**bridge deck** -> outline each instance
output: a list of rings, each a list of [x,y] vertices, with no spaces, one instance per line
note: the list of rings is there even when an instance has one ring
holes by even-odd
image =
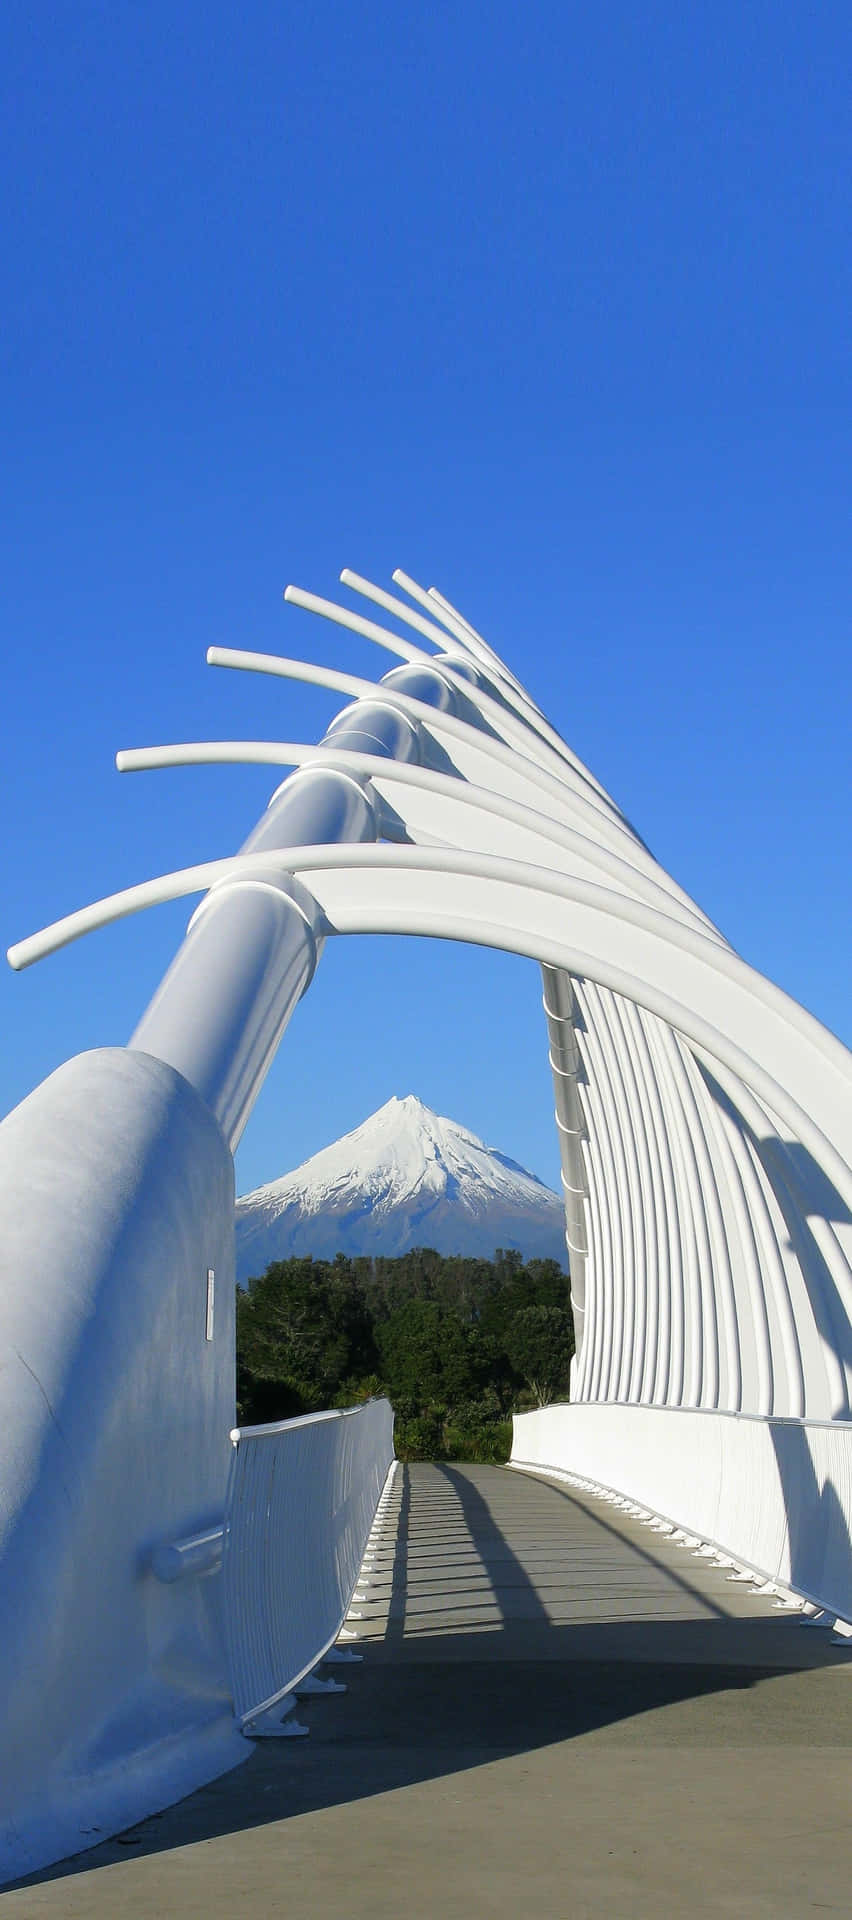
[[[3,1917],[218,1916],[242,1914],[332,1917],[552,1920],[588,1914],[786,1916],[848,1910],[852,1656],[686,1551],[600,1503],[546,1480],[496,1470],[435,1465],[399,1470],[358,1627],[366,1659],[348,1672],[348,1694],[304,1704],[310,1740],[261,1744],[246,1765],[139,1828],[3,1897]]]

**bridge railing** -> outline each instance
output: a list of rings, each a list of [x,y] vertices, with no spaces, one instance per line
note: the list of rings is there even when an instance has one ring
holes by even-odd
[[[393,1459],[393,1412],[387,1400],[375,1400],[355,1409],[315,1414],[275,1424],[235,1429],[225,1517],[223,1557],[225,1631],[236,1719],[242,1728],[283,1699],[316,1664],[337,1638],[349,1608],[375,1514]]]
[[[575,1482],[616,1491],[780,1585],[844,1620],[852,1618],[852,1422],[769,1419],[717,1410],[656,1407],[611,1402],[606,1404],[555,1405],[515,1416],[511,1466],[537,1468]]]

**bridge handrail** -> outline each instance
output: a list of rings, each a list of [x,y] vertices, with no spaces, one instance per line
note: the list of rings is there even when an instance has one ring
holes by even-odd
[[[313,1667],[338,1637],[351,1602],[375,1512],[393,1460],[393,1412],[387,1400],[373,1400],[358,1408],[311,1414],[287,1421],[235,1429],[226,1506],[223,1563],[225,1632],[236,1719],[242,1728],[284,1698]]]

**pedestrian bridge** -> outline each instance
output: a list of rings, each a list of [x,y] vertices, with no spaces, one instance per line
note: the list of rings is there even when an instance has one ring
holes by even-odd
[[[202,763],[265,763],[281,782],[240,852],[139,882],[16,942],[7,957],[18,970],[128,914],[200,893],[182,944],[126,1047],[99,1048],[62,1064],[0,1126],[0,1720],[7,1766],[0,1809],[0,1879],[35,1871],[203,1789],[223,1808],[261,1791],[271,1812],[287,1768],[330,1802],[304,1815],[327,1823],[326,1885],[350,1892],[351,1870],[333,1835],[371,1777],[395,1792],[393,1743],[365,1728],[429,1728],[413,1743],[430,1778],[404,1788],[436,1797],[418,1871],[447,1874],[445,1833],[487,1831],[475,1787],[490,1740],[506,1741],[484,1846],[502,1891],[532,1844],[565,1875],[561,1836],[570,1806],[573,1877],[595,1832],[655,1832],[670,1887],[688,1833],[695,1911],[701,1860],[719,1878],[729,1872],[709,1823],[703,1841],[689,1808],[711,1793],[727,1845],[738,1781],[776,1780],[755,1818],[773,1862],[811,1861],[818,1828],[828,1858],[836,1786],[830,1741],[808,1786],[785,1784],[768,1702],[811,1701],[809,1725],[826,1734],[844,1677],[804,1648],[852,1618],[852,1055],[820,1023],[751,967],[651,853],[625,814],[477,631],[442,595],[396,573],[402,599],[347,571],[340,578],[382,621],[291,587],[287,601],[389,651],[398,663],[377,682],[299,660],[213,647],[210,664],[333,689],[348,701],[321,741],[195,741],[121,751],[123,773]],[[577,1348],[569,1404],[517,1417],[511,1475],[413,1469],[387,1482],[393,1446],[387,1405],[234,1434],[234,1153],[284,1031],[330,940],[363,933],[423,934],[521,954],[538,965],[560,1153]],[[399,1502],[393,1567],[381,1553],[356,1608],[371,1654],[347,1695],[318,1701],[321,1758],[247,1757],[336,1641],[374,1524],[385,1525]],[[487,1911],[466,1872],[442,1909]],[[827,1624],[792,1627],[774,1607],[788,1595]],[[320,1725],[354,1743],[343,1779]],[[628,1806],[640,1791],[658,1811],[649,1828]],[[679,1728],[704,1756],[679,1765]],[[716,1551],[741,1582],[708,1569]],[[746,1579],[772,1592],[740,1598]]]
[[[364,1661],[327,1670],[346,1679],[347,1693],[299,1702],[309,1738],[259,1742],[250,1761],[181,1803],[4,1898],[7,1913],[76,1920],[178,1913],[212,1920],[242,1911],[331,1920],[339,1915],[510,1916],[713,1914],[783,1916],[847,1910],[852,1655],[831,1634],[710,1555],[594,1496],[489,1466],[417,1465],[398,1468],[347,1630]]]

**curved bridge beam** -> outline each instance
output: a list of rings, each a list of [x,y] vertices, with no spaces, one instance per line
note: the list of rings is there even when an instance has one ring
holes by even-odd
[[[399,662],[382,680],[245,650],[210,648],[209,663],[312,684],[348,700],[318,745],[287,741],[195,742],[120,753],[121,771],[242,761],[291,768],[239,852],[152,879],[74,913],[8,950],[20,968],[90,931],[164,900],[202,893],[180,948],[127,1046],[80,1056],[50,1078],[0,1126],[0,1326],[8,1403],[0,1433],[3,1539],[0,1588],[13,1596],[0,1638],[0,1710],[20,1771],[14,1815],[18,1873],[69,1850],[92,1819],[112,1832],[234,1762],[225,1652],[212,1611],[190,1581],[150,1585],[163,1543],[220,1537],[233,1407],[233,1153],[288,1022],[332,935],[389,932],[463,941],[527,956],[541,966],[577,1340],[569,1405],[517,1417],[513,1459],[621,1491],[838,1614],[852,1614],[852,1055],[818,1022],[734,952],[486,642],[442,594],[396,572],[403,600],[347,570],[342,581],[417,639],[294,587],[286,599],[381,647]],[[27,1675],[44,1681],[36,1722]]]
[[[10,963],[20,969],[80,936],[147,907],[244,877],[273,880],[289,872],[325,876],[312,890],[321,911],[323,932],[425,934],[507,950],[594,980],[658,1016],[732,1070],[800,1134],[847,1205],[852,1206],[852,1149],[845,1155],[832,1142],[851,1134],[847,1051],[806,1011],[725,947],[652,908],[590,883],[487,854],[461,853],[454,848],[371,846],[282,848],[273,857],[249,853],[166,875],[103,900],[10,950]],[[827,1111],[834,1132],[823,1134],[809,1113],[815,1103]],[[350,876],[368,871],[372,884],[353,887]],[[416,875],[414,889],[399,886],[402,875]],[[566,930],[562,902],[576,909]],[[785,1079],[776,1078],[782,1062]]]

